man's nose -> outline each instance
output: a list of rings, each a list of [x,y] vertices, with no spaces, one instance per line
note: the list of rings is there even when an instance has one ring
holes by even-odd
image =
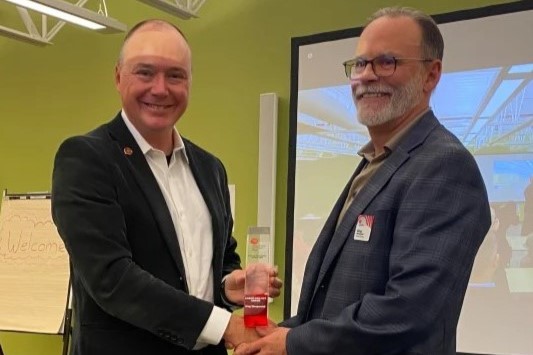
[[[151,89],[152,94],[157,95],[165,95],[168,93],[168,89],[165,75],[162,73],[158,73],[158,74],[154,76]]]

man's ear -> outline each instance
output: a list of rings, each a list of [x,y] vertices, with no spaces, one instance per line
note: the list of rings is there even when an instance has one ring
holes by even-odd
[[[426,80],[424,84],[424,92],[429,93],[430,93],[434,90],[438,83],[440,79],[442,71],[442,64],[441,60],[436,59],[429,63],[428,66],[429,71],[428,69]]]
[[[120,70],[120,66],[118,63],[115,67],[115,85],[117,90],[120,84],[121,77]]]

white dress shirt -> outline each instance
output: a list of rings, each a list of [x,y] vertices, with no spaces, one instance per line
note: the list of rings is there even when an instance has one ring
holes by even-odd
[[[190,168],[183,141],[175,128],[174,131],[174,149],[168,163],[164,152],[154,148],[146,141],[129,120],[123,109],[122,116],[127,127],[136,141],[144,155],[157,181],[171,215],[180,248],[185,270],[185,275],[190,295],[210,302],[214,301],[212,257],[213,259],[213,234],[210,214]],[[230,319],[231,313],[222,308],[215,306],[197,341],[195,349],[203,348],[208,344],[215,344],[219,343]]]

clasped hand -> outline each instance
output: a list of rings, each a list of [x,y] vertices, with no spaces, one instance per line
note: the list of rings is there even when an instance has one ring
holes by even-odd
[[[228,349],[234,349],[234,355],[286,355],[286,338],[289,328],[279,327],[270,320],[269,325],[264,327],[248,328],[244,327],[244,319],[240,316],[233,314],[230,319],[227,329],[224,335],[225,344]]]

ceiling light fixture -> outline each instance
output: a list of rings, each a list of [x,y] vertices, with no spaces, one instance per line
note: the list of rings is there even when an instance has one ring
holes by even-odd
[[[125,32],[127,28],[126,25],[112,18],[104,16],[92,11],[61,0],[3,0],[15,5],[39,12],[46,15],[93,30],[104,33],[112,33]]]

